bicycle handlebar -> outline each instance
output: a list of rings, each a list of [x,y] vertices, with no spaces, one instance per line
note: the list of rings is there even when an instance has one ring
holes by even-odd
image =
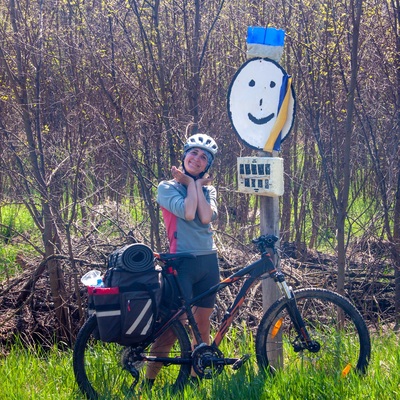
[[[271,234],[267,235],[262,235],[256,239],[251,240],[257,247],[261,253],[265,253],[267,248],[269,248],[275,251],[275,243],[280,239],[276,236]]]

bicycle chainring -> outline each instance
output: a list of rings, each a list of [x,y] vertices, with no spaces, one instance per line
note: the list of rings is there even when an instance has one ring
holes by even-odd
[[[204,344],[199,346],[194,350],[192,354],[193,364],[193,368],[197,375],[201,378],[210,379],[215,376],[220,374],[224,367],[224,361],[222,352],[217,348]]]

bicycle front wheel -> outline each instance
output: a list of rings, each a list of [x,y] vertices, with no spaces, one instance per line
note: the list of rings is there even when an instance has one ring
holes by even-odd
[[[299,336],[288,313],[288,299],[282,298],[275,303],[267,311],[263,317],[258,329],[256,343],[257,362],[261,369],[269,371],[284,369],[303,369],[310,368],[314,371],[320,371],[325,374],[338,374],[345,377],[350,371],[355,370],[361,373],[365,373],[370,357],[371,347],[368,329],[360,313],[347,299],[336,293],[322,289],[302,289],[295,292],[297,306],[311,339],[317,343],[317,347],[311,351],[306,349]]]
[[[94,314],[85,323],[78,334],[73,353],[73,367],[76,381],[81,392],[89,399],[120,399],[131,398],[142,389],[150,396],[150,389],[141,387],[147,368],[154,368],[154,363],[148,363],[142,359],[149,355],[168,358],[176,361],[180,359],[188,360],[191,353],[191,345],[184,326],[178,321],[174,322],[166,336],[170,340],[168,353],[150,355],[152,344],[138,354],[135,347],[126,347],[113,343],[106,343],[96,339],[97,321]],[[158,365],[159,369],[157,377],[151,390],[151,394],[158,395],[167,395],[183,388],[189,376],[191,365],[187,362],[181,364],[166,360]],[[127,364],[134,366],[139,373],[138,383],[136,387],[132,387],[134,379],[131,373],[125,368]]]

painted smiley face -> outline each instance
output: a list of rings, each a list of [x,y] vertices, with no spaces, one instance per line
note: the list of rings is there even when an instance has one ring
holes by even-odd
[[[228,111],[231,122],[236,132],[246,144],[256,149],[263,149],[276,122],[283,99],[286,93],[288,75],[286,73],[278,63],[266,58],[256,58],[248,61],[242,65],[233,78],[228,94]],[[274,149],[279,150],[281,141],[287,136],[293,124],[294,116],[294,96],[293,89],[290,88],[287,117],[279,136],[275,143]]]

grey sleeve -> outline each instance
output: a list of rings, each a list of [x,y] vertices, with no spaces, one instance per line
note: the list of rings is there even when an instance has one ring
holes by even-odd
[[[184,219],[185,215],[185,206],[184,202],[186,196],[182,187],[182,192],[176,186],[172,184],[167,181],[163,181],[158,185],[157,197],[157,201],[160,206],[166,209],[178,217]]]

